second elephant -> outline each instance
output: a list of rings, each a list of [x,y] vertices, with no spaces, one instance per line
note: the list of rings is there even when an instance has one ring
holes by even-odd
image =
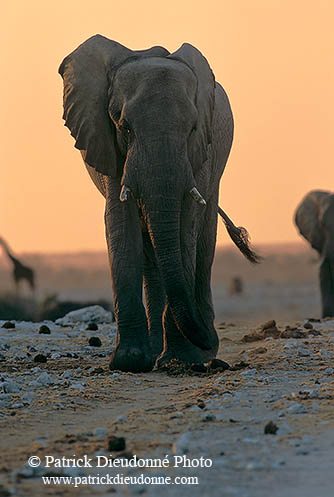
[[[319,273],[322,305],[322,317],[334,317],[334,194],[328,191],[318,190],[312,190],[303,199],[297,208],[295,214],[295,223],[300,233],[321,256],[321,260]]]

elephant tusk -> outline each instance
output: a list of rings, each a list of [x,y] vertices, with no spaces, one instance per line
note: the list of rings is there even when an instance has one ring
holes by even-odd
[[[126,185],[122,185],[122,188],[120,194],[120,201],[123,202],[127,201],[128,200],[128,196],[131,191]]]
[[[192,196],[195,201],[203,205],[206,205],[206,201],[205,200],[197,189],[198,188],[194,187],[189,192],[191,196]]]

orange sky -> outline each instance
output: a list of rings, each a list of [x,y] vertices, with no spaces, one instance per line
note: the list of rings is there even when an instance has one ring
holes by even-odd
[[[174,52],[184,41],[192,43],[207,57],[218,81],[222,83],[230,98],[235,120],[235,138],[231,156],[221,183],[220,203],[234,221],[248,227],[254,243],[295,241],[299,239],[292,222],[294,208],[304,194],[312,188],[333,189],[334,171],[333,163],[334,7],[332,0],[170,0],[164,3],[153,0],[118,2],[111,0],[58,0],[54,2],[13,0],[2,5],[0,35],[2,49],[0,91],[1,104],[0,131],[1,140],[0,217],[0,235],[4,236],[16,251],[63,251],[104,249],[103,199],[90,180],[67,129],[62,126],[62,81],[57,71],[61,59],[92,34],[100,33],[133,49],[143,49],[159,43]],[[224,230],[219,228],[219,244],[229,242]]]

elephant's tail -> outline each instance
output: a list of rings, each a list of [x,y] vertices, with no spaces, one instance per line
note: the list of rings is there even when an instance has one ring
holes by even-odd
[[[232,221],[222,209],[218,205],[218,213],[222,218],[229,235],[232,240],[237,247],[241,252],[251,263],[255,264],[260,262],[263,258],[254,252],[250,246],[249,235],[246,229],[242,227],[236,227]]]

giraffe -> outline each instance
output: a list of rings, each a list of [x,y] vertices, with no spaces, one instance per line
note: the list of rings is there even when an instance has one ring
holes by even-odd
[[[3,248],[7,256],[13,264],[13,277],[17,294],[19,289],[19,284],[21,280],[26,280],[30,287],[33,292],[35,288],[35,279],[34,270],[27,266],[21,263],[11,252],[8,245],[3,238],[0,237],[0,244]]]

